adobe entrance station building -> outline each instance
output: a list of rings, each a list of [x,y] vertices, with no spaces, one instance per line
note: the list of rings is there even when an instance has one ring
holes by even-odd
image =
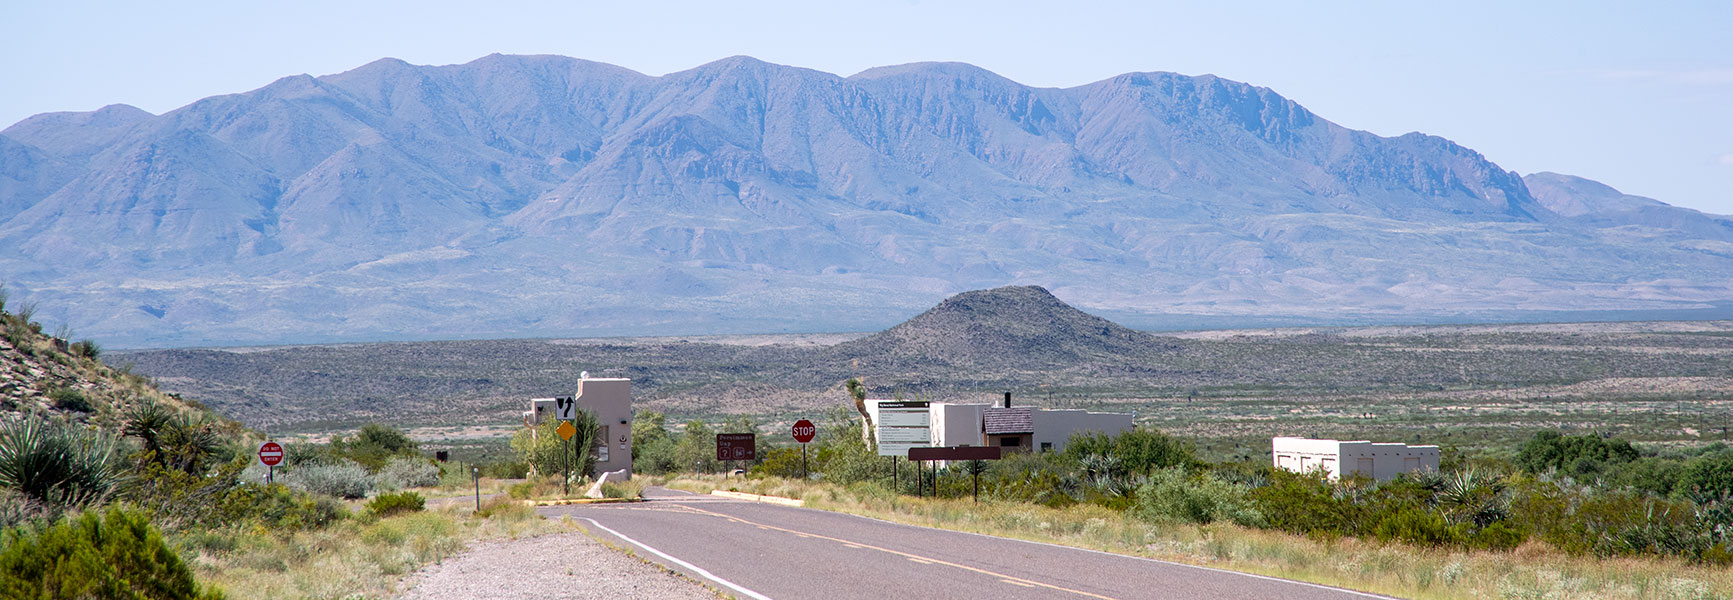
[[[1011,407],[1008,393],[1001,405],[966,403],[932,402],[927,409],[930,426],[926,442],[935,447],[978,446],[996,446],[1009,450],[1062,451],[1074,433],[1100,433],[1112,436],[1133,428],[1133,415],[1125,413],[1099,413],[1076,409],[1043,409],[1030,406]],[[881,423],[878,404],[901,401],[870,399],[866,401],[875,423]]]
[[[1347,441],[1286,437],[1274,437],[1272,441],[1272,454],[1275,467],[1289,471],[1303,473],[1322,469],[1330,480],[1337,480],[1344,474],[1361,474],[1380,481],[1392,479],[1402,473],[1414,473],[1439,470],[1440,450],[1436,445],[1409,446],[1401,443],[1374,443],[1367,441]]]
[[[618,378],[590,378],[586,372],[579,382],[575,396],[577,408],[596,416],[598,427],[593,453],[597,458],[594,476],[607,472],[624,470],[629,478],[632,464],[631,441],[630,437],[632,416],[630,379]],[[529,399],[529,407],[523,414],[525,426],[534,426],[553,416],[555,409],[555,397]]]

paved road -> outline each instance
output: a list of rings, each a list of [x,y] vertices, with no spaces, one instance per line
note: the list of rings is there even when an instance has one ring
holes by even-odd
[[[1000,600],[1048,598],[1107,599],[1267,599],[1324,600],[1382,598],[1373,595],[1291,581],[1051,545],[905,525],[825,511],[719,498],[651,487],[647,503],[544,507],[538,511],[550,517],[569,515],[599,535],[635,549],[642,556],[744,598],[848,600],[894,598],[989,598]]]

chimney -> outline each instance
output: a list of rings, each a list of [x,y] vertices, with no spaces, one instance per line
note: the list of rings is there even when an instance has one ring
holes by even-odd
[[[1004,392],[1004,395],[1002,407],[1005,408],[1011,408],[1011,393],[1007,391],[1008,392]]]

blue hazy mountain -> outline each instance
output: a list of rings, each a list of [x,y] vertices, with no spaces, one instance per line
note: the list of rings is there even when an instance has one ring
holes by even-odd
[[[1075,88],[1033,88],[966,64],[926,63],[877,68],[848,77],[734,57],[660,77],[566,57],[493,55],[459,66],[419,66],[388,58],[330,77],[292,76],[246,93],[211,97],[158,116],[127,106],[33,116],[0,132],[0,271],[15,294],[38,302],[46,318],[116,346],[400,339],[866,329],[893,324],[958,291],[1022,284],[1043,286],[1068,302],[1128,319],[1166,315],[1371,321],[1510,312],[1693,309],[1733,297],[1733,222],[1558,174],[1520,176],[1449,140],[1417,133],[1390,138],[1338,126],[1268,89],[1209,76],[1133,72]]]

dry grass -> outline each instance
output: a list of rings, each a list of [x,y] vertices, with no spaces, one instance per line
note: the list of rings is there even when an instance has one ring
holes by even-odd
[[[575,529],[568,522],[539,519],[531,508],[512,502],[493,502],[478,515],[459,505],[378,519],[359,516],[319,530],[283,534],[262,530],[227,530],[182,534],[175,539],[202,582],[215,584],[236,600],[298,598],[324,599],[384,597],[392,593],[402,579],[422,567],[456,555],[477,539],[518,538]]]
[[[726,480],[719,477],[685,477],[668,482],[668,487],[698,492],[720,489],[802,498],[809,507],[863,515],[903,523],[1053,543],[1305,581],[1402,597],[1430,599],[1479,598],[1594,598],[1655,600],[1733,598],[1733,571],[1696,565],[1677,559],[1637,558],[1601,559],[1566,555],[1540,543],[1530,543],[1508,553],[1451,551],[1361,541],[1354,539],[1322,540],[1219,523],[1206,526],[1152,525],[1117,511],[1089,505],[1056,509],[1023,503],[915,498],[896,495],[874,484],[841,486],[778,479]]]

